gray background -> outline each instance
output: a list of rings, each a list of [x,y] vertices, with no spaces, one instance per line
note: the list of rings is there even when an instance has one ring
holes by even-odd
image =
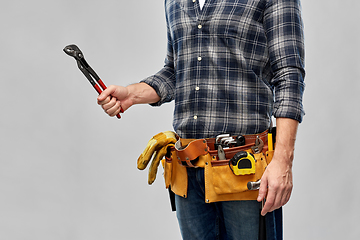
[[[175,214],[171,212],[167,193],[160,173],[156,182],[151,186],[147,186],[147,171],[142,172],[136,169],[136,160],[150,138],[158,132],[171,130],[173,103],[158,108],[142,105],[129,109],[120,120],[107,117],[96,103],[96,93],[78,69],[74,60],[63,53],[62,49],[68,44],[75,43],[82,49],[87,60],[107,84],[127,85],[138,81],[156,72],[162,67],[165,54],[166,40],[163,1],[138,0],[134,1],[32,0],[2,1],[0,9],[1,42],[0,49],[1,88],[0,101],[1,106],[0,129],[0,240],[24,240],[161,239],[181,239]],[[358,158],[359,81],[359,53],[358,1],[352,0],[334,1],[318,1],[302,0],[306,39],[306,90],[304,100],[306,115],[299,129],[294,167],[294,190],[291,200],[285,207],[285,239],[358,239],[360,235],[357,219],[359,213]]]

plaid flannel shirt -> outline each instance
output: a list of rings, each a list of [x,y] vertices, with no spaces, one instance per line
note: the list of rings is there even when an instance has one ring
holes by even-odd
[[[304,114],[302,103],[302,97],[304,89],[304,47],[300,0],[206,0],[201,11],[197,0],[165,0],[165,5],[168,36],[168,48],[164,67],[156,74],[143,80],[155,89],[161,100],[153,105],[157,106],[175,99],[175,104],[173,124],[175,130],[182,138],[210,138],[222,133],[239,134],[254,134],[264,131],[269,127],[271,116],[291,118],[301,122]]]

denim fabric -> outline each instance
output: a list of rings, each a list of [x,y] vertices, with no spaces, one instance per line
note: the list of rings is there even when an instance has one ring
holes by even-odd
[[[204,180],[204,169],[200,168],[196,169],[188,168],[188,193],[187,198],[177,196],[175,197],[177,216],[182,236],[184,240],[213,240],[217,239],[222,240],[257,240],[259,232],[260,204],[256,201],[234,201],[211,203],[205,203]],[[280,229],[276,223],[277,219],[273,213],[266,214],[267,236],[267,240],[275,240],[282,239],[276,236],[282,236],[281,225],[280,221]]]

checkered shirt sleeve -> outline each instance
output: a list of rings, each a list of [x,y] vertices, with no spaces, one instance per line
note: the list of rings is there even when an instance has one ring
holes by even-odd
[[[158,73],[143,80],[155,89],[161,100],[153,106],[159,106],[166,102],[175,100],[174,118],[173,125],[175,130],[181,137],[192,138],[213,137],[220,133],[241,134],[253,134],[263,131],[269,127],[271,116],[291,118],[301,122],[304,114],[302,103],[302,99],[304,88],[304,53],[303,26],[301,16],[300,0],[207,0],[201,11],[198,1],[188,0],[165,0],[168,41],[168,47],[165,65]]]

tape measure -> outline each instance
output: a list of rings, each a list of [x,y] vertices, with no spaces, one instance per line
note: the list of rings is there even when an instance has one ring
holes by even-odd
[[[230,168],[235,175],[245,175],[254,174],[255,172],[255,158],[253,154],[245,151],[240,151],[234,155],[232,159],[230,159],[229,164]]]

